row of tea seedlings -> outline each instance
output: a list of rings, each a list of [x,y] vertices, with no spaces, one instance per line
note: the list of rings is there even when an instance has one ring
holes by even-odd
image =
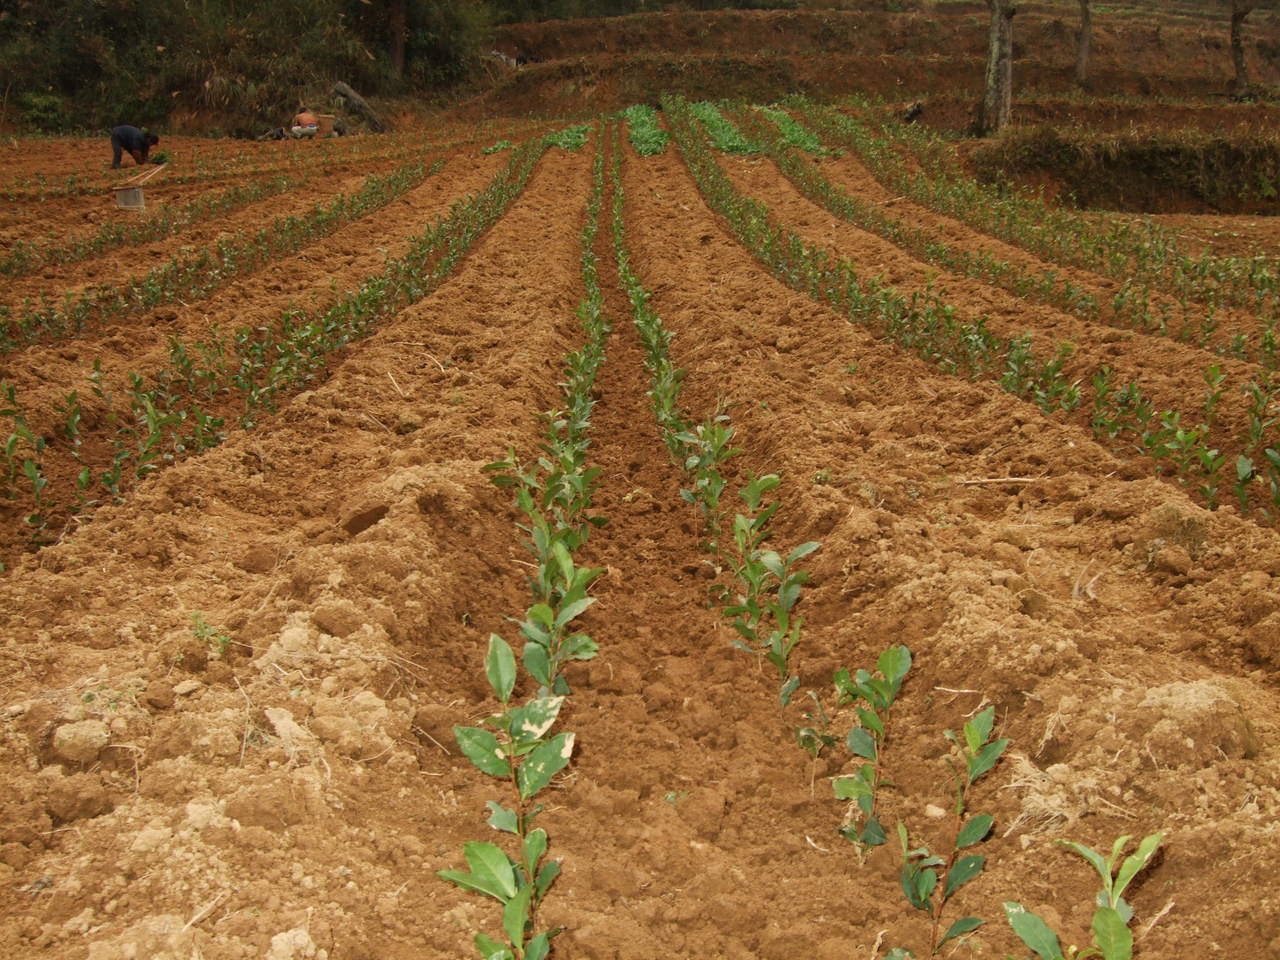
[[[1079,266],[1122,282],[1134,280],[1168,292],[1180,302],[1201,304],[1213,309],[1223,306],[1241,307],[1272,321],[1280,304],[1280,270],[1274,257],[1245,258],[1187,254],[1179,247],[1174,236],[1149,224],[1138,224],[1119,218],[1095,220],[1048,203],[1041,196],[1022,190],[983,184],[957,170],[951,147],[936,134],[919,126],[878,119],[869,113],[864,123],[836,110],[797,100],[799,112],[830,142],[854,152],[886,188],[1054,262]],[[869,134],[866,123],[879,123],[880,137]],[[906,149],[914,162],[907,163],[899,150]]]
[[[223,442],[228,415],[239,408],[238,425],[250,429],[265,412],[273,412],[280,398],[303,387],[322,371],[330,353],[370,333],[377,322],[430,294],[440,285],[485,230],[498,220],[524,188],[538,159],[550,144],[539,137],[522,146],[482,192],[462,199],[411,243],[409,251],[329,307],[315,311],[287,310],[275,325],[241,327],[228,336],[215,329],[213,337],[192,344],[171,338],[169,365],[151,374],[149,383],[138,373],[130,373],[122,396],[106,387],[106,374],[97,361],[89,377],[90,389],[101,408],[96,437],[87,435],[79,390],[68,393],[59,409],[61,420],[46,433],[58,436],[74,464],[74,502],[65,494],[59,503],[52,499],[43,460],[51,452],[42,432],[33,432],[11,385],[5,391],[7,403],[0,413],[11,421],[8,439],[0,449],[0,474],[12,479],[0,492],[21,504],[34,546],[45,542],[54,519],[66,522],[95,508],[103,491],[115,500],[124,489],[171,462]]]
[[[690,477],[691,486],[680,493],[701,512],[707,537],[706,545],[717,573],[728,569],[734,586],[714,585],[713,594],[738,635],[733,645],[766,660],[778,671],[780,704],[788,705],[800,681],[790,670],[789,657],[801,638],[803,619],[794,612],[808,574],[796,565],[821,546],[815,542],[802,543],[784,556],[765,546],[772,535],[769,525],[781,502],[765,503],[765,496],[782,482],[777,474],[749,476],[736,492],[745,509],[731,511],[724,503],[728,482],[722,471],[724,464],[741,451],[731,445],[734,429],[727,414],[716,410],[703,423],[693,424],[678,402],[683,373],[673,365],[668,351],[672,336],[649,303],[650,295],[632,267],[626,243],[620,143],[615,143],[613,154],[613,244],[619,278],[630,302],[651,380],[649,394],[660,433],[670,453]]]
[[[953,916],[952,901],[962,888],[982,873],[987,857],[974,851],[991,836],[995,817],[971,809],[970,789],[995,768],[1009,741],[994,735],[996,710],[989,706],[965,722],[960,732],[943,731],[952,748],[947,758],[954,786],[951,816],[938,836],[933,828],[911,828],[899,820],[895,831],[902,852],[898,883],[909,905],[928,918],[918,938],[929,957],[940,956],[947,945],[975,931],[984,921],[974,916]],[[839,833],[852,844],[860,863],[871,848],[888,842],[893,832],[885,829],[876,803],[881,789],[893,785],[884,768],[891,729],[890,714],[913,663],[906,646],[893,646],[881,653],[874,671],[840,669],[832,676],[834,696],[825,700],[817,691],[803,690],[812,703],[796,733],[797,743],[813,757],[839,746],[846,750],[853,766],[831,780],[834,798],[846,805]],[[637,293],[633,298],[654,381],[652,394],[659,421],[671,424],[668,443],[679,454],[680,433],[689,434],[678,406],[673,403],[681,380],[666,354],[670,336],[660,325],[644,291],[629,270],[620,269],[624,285]],[[1127,914],[1123,932],[1109,927],[1097,940],[1098,955],[1110,960],[1127,960],[1130,954],[1123,945],[1131,913]],[[687,130],[676,106],[668,111],[678,145],[685,150]],[[1144,866],[1160,838],[1158,834],[1144,842],[1133,862]],[[916,955],[901,946],[891,949],[884,960],[900,960]],[[727,448],[730,437],[723,430],[716,435],[716,447]],[[1014,932],[1030,928],[1019,918]],[[709,486],[722,490],[713,473]],[[1116,843],[1120,851],[1128,841],[1127,836]],[[1049,941],[1035,943],[1049,950]]]
[[[27,275],[47,266],[60,266],[84,261],[122,247],[139,245],[170,237],[195,224],[227,215],[250,204],[287,193],[308,183],[310,179],[300,176],[278,176],[235,185],[216,193],[201,195],[186,203],[165,205],[144,219],[112,220],[90,235],[47,243],[16,242],[0,260],[0,274],[16,277]]]
[[[678,97],[663,101],[676,142],[705,200],[726,220],[737,239],[776,276],[790,286],[832,306],[950,374],[992,378],[1006,391],[1034,402],[1045,411],[1078,411],[1106,368],[1093,372],[1087,380],[1071,379],[1065,367],[1075,348],[1061,342],[1046,360],[1036,355],[1030,335],[1006,339],[990,333],[983,318],[965,323],[930,290],[905,297],[876,279],[862,277],[851,263],[809,243],[776,222],[766,206],[739,193],[717,163],[705,138],[699,134],[688,104]],[[1199,423],[1184,423],[1182,412],[1141,405],[1142,391],[1135,382],[1098,400],[1105,412],[1089,420],[1099,438],[1126,442],[1116,453],[1152,457],[1156,473],[1166,473],[1216,507],[1229,466],[1236,465],[1238,500],[1270,519],[1280,511],[1280,444],[1265,435],[1275,420],[1276,393],[1270,376],[1240,387],[1253,411],[1249,430],[1230,441],[1215,434],[1215,414],[1224,390],[1220,370],[1212,364],[1203,375],[1210,388]]]
[[[527,522],[520,525],[535,560],[529,582],[534,600],[519,628],[525,641],[519,663],[538,686],[535,694],[521,706],[511,704],[520,671],[512,647],[498,634],[490,634],[484,672],[504,712],[488,717],[482,727],[454,727],[457,745],[479,771],[506,782],[512,806],[488,800],[488,826],[513,838],[514,855],[495,842],[467,842],[463,852],[468,870],[441,870],[438,876],[462,888],[496,899],[501,905],[502,940],[478,931],[473,942],[483,960],[542,960],[550,954],[552,939],[561,929],[539,930],[538,910],[560,871],[560,860],[547,859],[548,833],[533,823],[544,808],[535,798],[571,760],[576,734],[552,731],[569,690],[562,670],[568,661],[592,659],[599,647],[587,633],[573,629],[573,621],[596,601],[586,591],[601,571],[575,565],[573,554],[605,518],[588,514],[600,468],[586,466],[595,377],[604,359],[604,343],[609,331],[594,249],[602,202],[604,174],[603,138],[598,131],[591,192],[582,237],[582,272],[587,294],[577,310],[587,342],[566,357],[562,408],[543,413],[547,434],[535,463],[523,465],[512,450],[506,460],[485,466],[497,486],[515,489],[515,502]],[[577,128],[567,142],[585,142]]]
[[[45,294],[38,305],[28,299],[15,314],[9,307],[0,308],[0,349],[11,349],[40,338],[57,339],[78,334],[89,324],[117,317],[138,315],[165,303],[202,298],[239,275],[251,273],[275,260],[294,253],[385,206],[421,184],[426,177],[439,171],[444,162],[441,158],[428,167],[416,159],[385,175],[371,175],[356,192],[317,202],[305,214],[281,216],[255,232],[243,231],[222,238],[200,250],[175,253],[165,262],[144,274],[114,285],[66,292],[60,305]]]

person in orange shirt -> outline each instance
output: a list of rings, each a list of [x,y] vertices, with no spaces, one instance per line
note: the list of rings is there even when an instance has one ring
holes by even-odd
[[[291,128],[292,137],[299,138],[305,137],[313,138],[317,135],[318,121],[316,117],[307,107],[303,106],[293,119],[293,124]]]

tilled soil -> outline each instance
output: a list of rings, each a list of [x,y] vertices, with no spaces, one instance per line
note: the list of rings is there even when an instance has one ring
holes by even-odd
[[[729,647],[731,629],[707,603],[710,571],[697,515],[678,495],[687,481],[657,439],[640,348],[600,236],[612,336],[598,384],[589,460],[604,469],[594,508],[610,520],[585,546],[582,561],[605,569],[582,625],[602,645],[599,659],[571,667],[564,727],[577,733],[577,754],[540,820],[565,868],[541,911],[546,924],[565,924],[558,957],[869,957],[875,944],[925,950],[928,921],[902,901],[892,843],[861,862],[836,831],[846,812],[829,787],[847,756],[837,749],[813,764],[793,741],[810,689],[827,699],[833,669],[868,667],[888,644],[907,643],[916,659],[890,720],[881,816],[942,847],[950,792],[942,732],[991,704],[1010,752],[972,793],[972,810],[997,817],[985,872],[958,894],[947,915],[985,917],[972,948],[995,957],[1016,950],[999,903],[1017,899],[1084,944],[1097,885],[1084,862],[1052,843],[1063,836],[1106,849],[1117,835],[1166,831],[1162,855],[1131,889],[1141,957],[1261,957],[1280,950],[1280,899],[1270,890],[1279,794],[1280,537],[1224,508],[1212,513],[1095,444],[1086,431],[984,383],[943,376],[769,277],[705,207],[673,147],[654,159],[624,155],[627,243],[686,374],[682,400],[694,420],[725,411],[736,428],[733,485],[752,472],[782,473],[775,545],[821,540],[800,607],[806,626],[794,659],[805,687],[784,712],[771,670]],[[475,722],[493,707],[480,663],[490,631],[510,639],[529,600],[517,513],[479,470],[509,449],[535,456],[542,412],[558,405],[562,356],[579,344],[580,239],[590,178],[590,147],[546,153],[523,194],[437,291],[343,352],[320,383],[218,448],[169,467],[57,545],[20,560],[0,584],[0,924],[0,955],[64,958],[452,958],[470,954],[473,932],[500,928],[493,902],[443,883],[434,871],[459,866],[463,842],[491,838],[483,806],[499,789],[458,755],[450,727]],[[423,219],[465,184],[452,160],[397,217]],[[251,277],[241,300],[211,298],[199,309],[228,322],[274,294]],[[347,284],[358,279],[347,248],[317,246],[310,256]],[[194,612],[228,641],[195,636]]]

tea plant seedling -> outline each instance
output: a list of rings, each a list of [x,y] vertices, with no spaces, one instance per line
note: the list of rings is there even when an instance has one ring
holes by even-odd
[[[838,670],[833,679],[837,693],[837,706],[853,703],[861,725],[853,727],[846,736],[845,743],[850,753],[864,761],[853,774],[833,780],[833,791],[837,799],[856,802],[861,821],[848,823],[838,831],[863,853],[871,847],[886,843],[887,836],[875,813],[876,790],[884,783],[880,775],[889,714],[912,663],[910,651],[904,644],[886,649],[877,660],[878,677],[861,668],[851,675],[847,669]]]
[[[1117,873],[1117,862],[1131,838],[1127,835],[1119,837],[1113,845],[1110,856],[1106,858],[1101,854],[1079,843],[1061,840],[1057,842],[1083,857],[1094,867],[1102,882],[1102,888],[1096,898],[1097,907],[1092,919],[1093,946],[1082,950],[1073,946],[1064,951],[1057,936],[1043,919],[1027,910],[1018,902],[1004,902],[1003,906],[1009,923],[1015,933],[1041,960],[1082,960],[1089,957],[1099,957],[1103,960],[1130,960],[1133,950],[1133,937],[1128,925],[1134,915],[1132,909],[1123,898],[1123,893],[1135,876],[1148,865],[1163,839],[1163,832],[1144,837],[1134,853],[1123,860]]]
[[[910,905],[931,917],[928,957],[935,957],[942,945],[977,928],[985,921],[973,916],[958,918],[942,933],[942,916],[949,901],[960,888],[982,873],[986,856],[959,853],[984,841],[992,830],[994,819],[990,814],[977,814],[966,819],[969,791],[975,782],[994,767],[1009,743],[1006,738],[992,739],[996,708],[989,707],[964,724],[962,739],[949,729],[943,735],[957,747],[964,768],[947,758],[955,786],[954,820],[955,836],[950,853],[944,857],[934,853],[925,845],[912,848],[907,827],[900,822],[897,826],[903,859],[900,877],[901,888]],[[885,960],[905,960],[916,955],[903,948],[895,948],[887,954]]]
[[[473,941],[483,960],[545,960],[558,929],[536,932],[536,915],[543,898],[561,871],[559,860],[546,860],[548,833],[532,824],[544,808],[531,802],[570,761],[576,736],[572,733],[549,735],[565,698],[561,696],[538,696],[522,706],[509,706],[517,678],[516,659],[509,645],[496,635],[491,635],[485,663],[486,678],[505,711],[484,720],[485,727],[454,727],[455,738],[462,752],[480,772],[507,781],[512,793],[512,808],[490,800],[488,825],[517,839],[517,857],[513,857],[495,843],[470,841],[463,846],[468,870],[442,870],[437,875],[461,888],[495,898],[503,906],[502,923],[506,944],[478,931]]]

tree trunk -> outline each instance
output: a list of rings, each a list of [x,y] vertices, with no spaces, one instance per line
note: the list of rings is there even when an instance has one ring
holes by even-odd
[[[390,44],[390,59],[393,76],[397,79],[401,79],[404,75],[407,33],[407,0],[391,0],[389,12]]]
[[[344,82],[338,81],[333,84],[332,92],[346,104],[348,109],[365,117],[372,128],[379,132],[384,132],[389,129],[387,124],[357,92]]]
[[[1012,58],[1012,20],[1018,10],[1014,0],[986,0],[991,14],[984,98],[980,107],[978,122],[978,133],[983,137],[997,132],[1011,120]]]
[[[1080,11],[1081,15],[1075,69],[1075,82],[1079,87],[1087,89],[1091,34],[1091,0],[1079,0]]]
[[[1242,97],[1248,93],[1250,85],[1243,47],[1242,30],[1244,22],[1254,6],[1251,0],[1233,0],[1231,16],[1230,37],[1231,51],[1235,74],[1233,85],[1233,96]]]

